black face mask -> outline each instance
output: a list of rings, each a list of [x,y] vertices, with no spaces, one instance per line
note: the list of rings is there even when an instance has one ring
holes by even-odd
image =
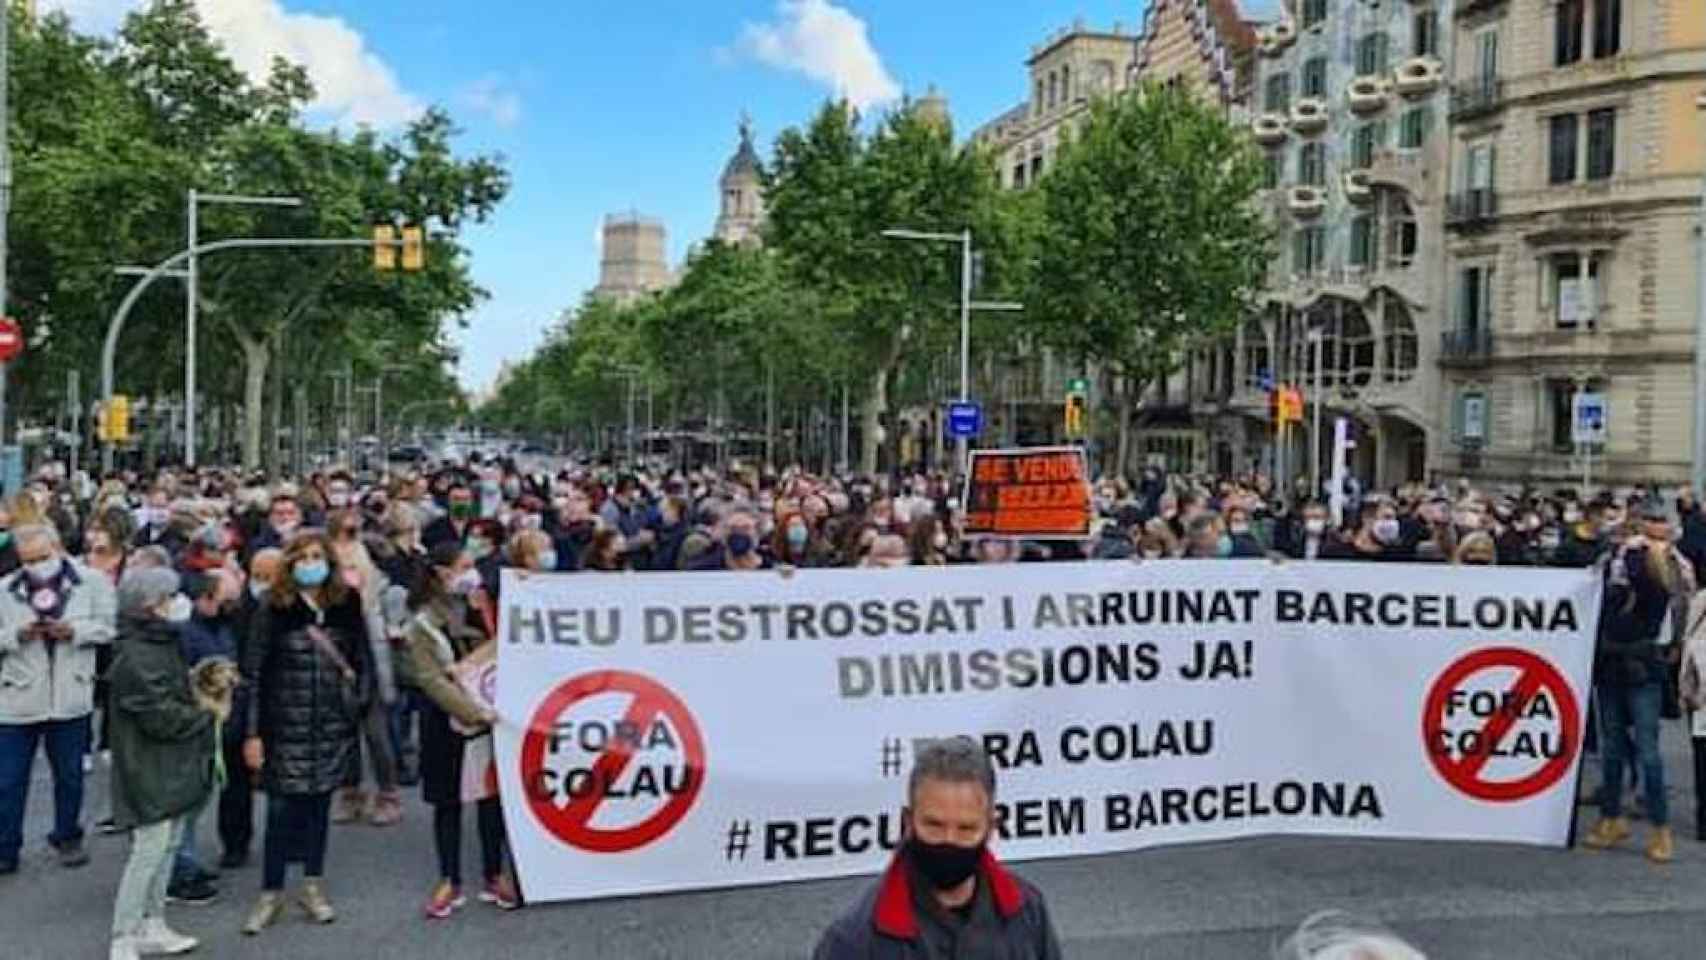
[[[951,844],[937,844],[925,843],[915,835],[908,838],[906,845],[907,856],[920,873],[938,890],[948,890],[962,884],[976,872],[984,853],[984,846],[967,847]]]

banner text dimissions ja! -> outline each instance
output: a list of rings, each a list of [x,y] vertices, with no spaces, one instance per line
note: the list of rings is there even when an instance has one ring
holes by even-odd
[[[814,602],[671,606],[645,606],[634,623],[621,607],[510,607],[506,640],[511,644],[612,646],[621,643],[703,645],[771,641],[791,642],[861,638],[928,636],[1065,629],[1236,624],[1257,622],[1259,605],[1266,599],[1264,620],[1283,624],[1428,629],[1512,630],[1548,633],[1579,630],[1579,617],[1572,601],[1487,595],[1468,601],[1453,595],[1248,589],[1222,590],[1153,589],[1094,593],[1043,594],[1028,599],[1028,609],[1012,596],[966,596]]]

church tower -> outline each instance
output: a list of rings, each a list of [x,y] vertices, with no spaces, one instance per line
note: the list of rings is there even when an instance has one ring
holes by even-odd
[[[725,243],[733,245],[758,245],[761,241],[760,233],[764,218],[759,158],[753,144],[750,118],[743,114],[739,127],[740,142],[736,151],[727,164],[719,181],[721,202],[720,213],[715,226],[714,236]]]

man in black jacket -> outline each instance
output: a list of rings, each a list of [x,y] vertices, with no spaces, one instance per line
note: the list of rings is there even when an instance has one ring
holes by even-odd
[[[918,753],[909,781],[909,804],[905,814],[905,841],[878,884],[824,933],[813,954],[814,960],[922,960],[951,957],[961,960],[988,960],[1018,956],[1060,960],[1061,948],[1041,892],[1007,871],[986,847],[993,831],[995,783],[993,766],[981,747],[967,736],[933,742]]]

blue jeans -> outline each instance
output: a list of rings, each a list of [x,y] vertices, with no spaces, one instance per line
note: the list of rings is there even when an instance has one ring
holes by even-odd
[[[0,863],[16,864],[22,845],[22,832],[31,771],[38,745],[44,745],[54,782],[55,826],[47,839],[56,847],[79,843],[84,835],[79,823],[82,805],[84,776],[82,762],[89,738],[89,719],[85,717],[72,720],[48,721],[22,725],[0,724]]]
[[[197,845],[196,841],[198,821],[207,805],[206,800],[182,816],[182,832],[181,841],[174,851],[171,869],[171,883],[188,882],[197,873],[205,872],[196,855]]]
[[[1662,758],[1659,751],[1659,732],[1662,696],[1660,681],[1655,679],[1639,685],[1604,683],[1597,685],[1596,696],[1602,720],[1601,739],[1604,790],[1601,799],[1601,814],[1608,819],[1621,816],[1625,764],[1638,764],[1648,817],[1655,827],[1668,824],[1668,810]],[[1630,740],[1620,733],[1624,726],[1632,727],[1634,756],[1629,756]]]

